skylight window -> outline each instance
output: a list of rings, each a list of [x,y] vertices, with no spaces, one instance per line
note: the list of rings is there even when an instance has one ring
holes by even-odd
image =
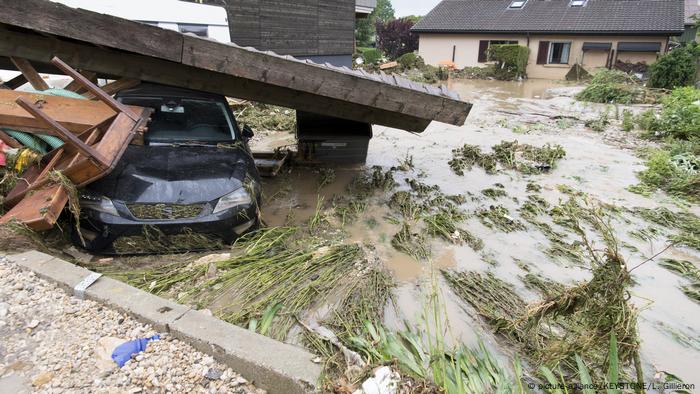
[[[527,1],[528,0],[515,0],[511,2],[509,6],[510,9],[519,9],[523,8]]]
[[[582,7],[586,5],[587,0],[571,0],[570,5],[570,7]]]

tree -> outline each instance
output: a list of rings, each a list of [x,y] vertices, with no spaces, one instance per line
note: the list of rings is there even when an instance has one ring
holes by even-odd
[[[375,9],[367,17],[357,20],[355,34],[357,46],[362,47],[370,47],[375,40],[376,30],[376,23],[379,21],[385,22],[395,18],[395,12],[390,0],[378,0]]]
[[[410,31],[415,22],[408,18],[402,18],[384,22],[378,21],[376,25],[377,37],[377,48],[383,51],[388,58],[395,59],[406,53],[412,52],[418,49],[418,36]]]

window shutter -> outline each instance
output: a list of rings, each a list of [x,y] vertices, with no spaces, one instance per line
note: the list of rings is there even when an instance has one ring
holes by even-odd
[[[546,64],[547,62],[550,42],[548,41],[540,41],[539,44],[538,52],[537,57],[537,64]]]
[[[489,40],[481,40],[479,42],[478,63],[483,63],[487,61],[487,52],[489,44]]]

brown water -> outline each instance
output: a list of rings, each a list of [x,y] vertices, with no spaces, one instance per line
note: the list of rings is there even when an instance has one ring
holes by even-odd
[[[383,127],[374,127],[374,136],[370,144],[367,165],[394,166],[406,155],[412,155],[416,169],[407,173],[397,172],[396,180],[423,175],[422,182],[439,185],[445,194],[478,193],[500,181],[510,196],[497,201],[515,214],[518,203],[512,200],[526,201],[525,187],[529,180],[542,186],[541,196],[553,204],[566,197],[558,191],[557,185],[566,185],[582,191],[601,201],[625,207],[654,207],[661,203],[673,209],[672,200],[663,196],[649,199],[625,190],[638,182],[635,173],[644,168],[641,160],[629,148],[641,144],[613,131],[601,134],[585,129],[583,120],[596,117],[606,106],[577,103],[570,97],[577,88],[551,81],[533,80],[514,82],[469,80],[453,82],[450,86],[475,105],[465,126],[457,127],[434,122],[424,133],[414,134]],[[561,261],[554,261],[542,251],[548,240],[537,230],[506,233],[490,230],[475,219],[468,219],[462,226],[484,240],[484,252],[477,253],[467,246],[452,245],[433,241],[433,262],[418,262],[392,248],[389,241],[398,228],[382,219],[387,213],[386,196],[376,200],[359,220],[345,228],[347,242],[371,242],[376,245],[380,257],[399,283],[396,293],[396,305],[387,307],[386,325],[400,330],[405,320],[419,322],[425,303],[425,296],[434,282],[438,283],[448,317],[452,341],[473,345],[480,337],[491,347],[506,354],[511,351],[502,348],[468,306],[452,294],[440,278],[433,275],[434,269],[445,268],[464,270],[490,271],[513,285],[514,290],[528,300],[537,300],[537,295],[525,288],[519,277],[527,273],[515,263],[517,258],[532,271],[563,283],[590,278],[590,271]],[[656,370],[665,370],[678,375],[687,383],[700,383],[697,373],[700,348],[684,345],[675,338],[680,333],[690,338],[700,338],[700,308],[678,289],[683,279],[651,262],[634,271],[633,301],[640,309],[639,329],[642,341],[642,356],[649,382]],[[514,140],[539,146],[549,142],[562,145],[568,154],[552,172],[544,175],[525,176],[510,171],[489,176],[477,167],[460,178],[448,168],[451,150],[465,143],[479,145],[486,151],[503,140]],[[319,196],[327,202],[334,195],[340,194],[358,170],[336,170],[336,180],[330,185],[318,190],[318,172],[305,168],[266,182],[266,204],[263,215],[268,224],[303,223],[314,214]],[[628,231],[643,226],[638,219],[631,224],[615,223],[620,240],[635,246],[639,251],[622,250],[630,265],[643,261],[663,248],[663,240],[643,242],[628,235]],[[700,265],[700,254],[692,250],[671,248],[660,257],[682,258]],[[562,115],[573,117],[569,123],[562,124],[551,117]],[[466,210],[488,201],[465,203]],[[484,260],[484,255],[488,255],[495,265]],[[700,208],[695,206],[690,209],[698,215]],[[289,212],[295,213],[290,221],[286,219]],[[279,198],[269,198],[280,191]]]

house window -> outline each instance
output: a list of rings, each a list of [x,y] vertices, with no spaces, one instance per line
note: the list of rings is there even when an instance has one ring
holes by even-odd
[[[208,25],[192,24],[178,24],[178,28],[181,33],[191,33],[201,37],[208,37]]]
[[[527,0],[515,0],[511,2],[509,6],[510,9],[520,9],[524,7],[524,6],[527,2]]]
[[[570,7],[583,7],[586,5],[587,1],[588,0],[571,0],[570,5]]]
[[[483,40],[479,42],[478,62],[483,63],[492,60],[488,58],[488,48],[493,45],[501,45],[508,44],[517,45],[519,42],[515,40]]]
[[[570,42],[551,42],[550,44],[548,62],[550,64],[568,64],[571,44]]]

